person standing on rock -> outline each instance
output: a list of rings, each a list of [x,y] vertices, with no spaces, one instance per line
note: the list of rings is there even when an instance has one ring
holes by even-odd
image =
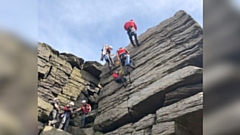
[[[104,45],[106,46],[102,49],[106,49],[102,51],[103,53],[102,52],[102,56],[101,60],[103,60],[104,57],[104,59],[108,64],[109,69],[111,70],[112,66],[114,66],[114,63],[112,59],[113,54],[111,54],[111,52],[113,49],[113,47],[112,46]]]
[[[121,76],[120,75],[118,72],[119,71],[115,71],[112,75],[115,81],[115,82],[119,83],[123,83],[125,87],[127,85],[127,81],[126,78],[125,78]]]
[[[62,127],[64,131],[67,131],[67,128],[69,124],[71,115],[72,115],[73,110],[74,102],[70,102],[69,105],[68,105],[63,108],[64,112],[62,118],[62,120],[59,126],[59,129],[62,129]]]
[[[135,46],[134,41],[133,43],[133,38],[132,37],[134,36],[136,44],[138,45],[136,46],[140,46],[139,41],[138,43],[137,35],[136,30],[137,32],[137,27],[136,23],[132,20],[128,21],[127,21],[124,26],[125,31],[126,30],[129,37],[130,41],[133,46]]]
[[[53,109],[51,113],[52,113],[52,119],[53,120],[49,121],[48,125],[51,126],[52,124],[54,128],[55,126],[55,124],[59,121],[59,117],[60,105],[59,107],[60,102],[58,98],[54,98],[54,100],[51,104],[53,105]]]
[[[82,111],[82,127],[85,127],[85,122],[86,116],[90,111],[91,113],[91,109],[92,109],[90,104],[87,104],[86,100],[83,100],[82,102],[82,106],[76,110],[75,111],[77,112]]]

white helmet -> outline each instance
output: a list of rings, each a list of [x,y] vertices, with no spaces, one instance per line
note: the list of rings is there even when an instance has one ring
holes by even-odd
[[[74,106],[74,102],[70,102],[70,105]]]
[[[110,45],[109,48],[113,49],[112,45],[111,47]]]
[[[59,100],[58,98],[54,98],[54,101]]]
[[[86,103],[86,100],[82,100],[82,103]]]

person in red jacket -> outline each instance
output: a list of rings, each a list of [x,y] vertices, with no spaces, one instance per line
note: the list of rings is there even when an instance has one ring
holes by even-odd
[[[125,62],[128,57],[130,60],[130,56],[129,53],[125,48],[121,47],[117,50],[117,57],[118,61],[120,61],[122,66],[126,66],[124,65],[129,66],[130,66],[130,62]]]
[[[82,127],[86,126],[85,125],[85,122],[86,116],[90,111],[91,113],[91,105],[89,104],[87,104],[86,100],[83,100],[82,102],[82,106],[76,110],[75,109],[76,112],[81,111],[82,111]]]
[[[134,65],[131,60],[130,57],[130,55],[128,51],[124,48],[120,47],[117,51],[117,57],[119,62],[120,60],[123,69],[122,69],[124,72],[124,74],[128,74],[128,67],[132,67],[130,68],[135,69],[135,66],[132,65]]]
[[[127,81],[126,78],[125,78],[121,76],[120,75],[118,72],[119,71],[115,71],[112,75],[113,79],[114,77],[115,82],[119,83],[123,83],[125,87],[127,84],[126,85]]]
[[[135,46],[135,45],[132,38],[134,36],[136,44],[138,45],[136,46],[140,46],[139,41],[138,43],[137,35],[136,30],[137,32],[137,27],[136,23],[132,20],[131,20],[127,22],[126,22],[124,26],[125,31],[126,30],[129,37],[130,41],[133,46]]]

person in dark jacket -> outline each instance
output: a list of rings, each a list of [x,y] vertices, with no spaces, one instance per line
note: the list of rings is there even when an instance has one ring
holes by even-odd
[[[62,129],[62,127],[64,131],[67,131],[67,128],[69,124],[71,115],[72,115],[73,110],[74,102],[70,102],[69,105],[68,105],[63,108],[64,112],[62,118],[62,120],[59,126],[59,129]]]
[[[53,120],[49,121],[48,125],[51,126],[52,124],[54,128],[55,126],[55,124],[59,121],[59,117],[60,105],[59,107],[60,102],[58,98],[54,98],[54,100],[51,104],[53,105],[53,109],[51,113],[52,115],[52,119]]]
[[[134,36],[136,44],[138,45],[136,46],[140,46],[140,44],[139,44],[136,31],[137,31],[137,27],[136,23],[132,20],[131,20],[127,22],[126,22],[124,26],[125,31],[126,30],[129,37],[130,41],[133,46],[135,46],[134,41],[133,43],[133,38],[132,37]]]

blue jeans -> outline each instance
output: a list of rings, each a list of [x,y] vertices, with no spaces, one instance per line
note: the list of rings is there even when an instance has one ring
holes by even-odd
[[[125,83],[126,82],[126,78],[122,77],[118,77],[120,78],[116,78],[115,81],[118,83]]]
[[[62,119],[60,126],[59,124],[59,129],[62,129],[62,127],[64,131],[67,131],[67,128],[69,124],[70,120],[70,116],[66,113],[64,113],[64,115]],[[64,125],[64,129],[63,127]]]
[[[121,63],[122,66],[130,66],[130,55],[125,53],[124,53],[120,55]]]
[[[82,127],[86,126],[85,125],[86,114],[83,114],[82,117]]]
[[[137,44],[138,47],[139,45],[139,41],[138,43],[137,35],[136,31],[132,31],[130,27],[127,32],[131,43],[134,47],[135,45],[132,38],[134,36],[136,44]]]

